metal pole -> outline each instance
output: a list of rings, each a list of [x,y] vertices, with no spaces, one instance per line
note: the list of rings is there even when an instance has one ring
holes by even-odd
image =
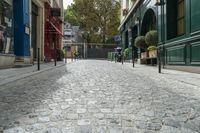
[[[38,70],[39,72],[40,68],[40,48],[38,48],[38,56],[37,61],[38,63],[37,62]]]
[[[161,15],[162,23],[161,27],[162,25],[162,58],[163,66],[163,70],[165,67],[165,53],[164,49],[165,51],[164,46],[165,35],[164,22],[164,4],[161,5],[162,14]]]
[[[67,62],[67,48],[65,48],[65,65]]]
[[[160,54],[161,56],[160,51],[160,47],[158,50],[158,64],[159,64],[158,68],[158,72],[161,73],[161,59]]]
[[[54,61],[55,65],[54,63],[55,67],[57,64],[57,53],[56,49],[57,51],[56,44],[54,42],[54,50],[55,54]]]
[[[133,67],[135,67],[134,60],[134,47],[132,47],[132,61]]]

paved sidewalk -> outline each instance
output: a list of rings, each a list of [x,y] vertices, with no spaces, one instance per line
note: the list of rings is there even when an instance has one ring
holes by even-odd
[[[2,85],[19,79],[24,78],[28,76],[30,76],[34,74],[35,74],[51,69],[55,68],[54,63],[55,62],[49,62],[47,63],[41,63],[40,66],[40,71],[36,70],[38,69],[37,63],[36,62],[33,66],[27,67],[17,68],[1,69],[0,70],[0,85]],[[57,61],[57,66],[55,67],[59,67],[65,65],[65,61]],[[71,59],[68,59],[67,61],[67,65],[68,64],[72,62]]]
[[[187,72],[175,70],[169,69],[161,69],[161,74],[162,76],[159,75],[160,77],[169,79],[173,80],[177,80],[177,81],[192,85],[200,87],[200,74]],[[135,64],[135,68],[132,68],[150,76],[153,75],[155,75],[155,73],[158,73],[158,69],[157,67]],[[128,68],[132,67],[132,63],[125,63],[124,65],[130,67]],[[119,65],[121,65],[120,63]]]

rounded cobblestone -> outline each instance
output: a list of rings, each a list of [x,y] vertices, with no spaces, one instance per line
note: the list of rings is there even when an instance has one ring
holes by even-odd
[[[1,86],[0,95],[0,133],[3,129],[5,133],[28,132],[61,133],[141,133],[188,133],[200,133],[200,87],[183,82],[174,77],[170,78],[170,73],[166,74],[159,74],[153,68],[147,67],[137,67],[133,68],[126,64],[122,65],[117,63],[97,60],[80,60],[72,64],[47,71]]]

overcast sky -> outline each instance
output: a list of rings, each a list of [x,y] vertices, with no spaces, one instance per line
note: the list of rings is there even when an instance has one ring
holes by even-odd
[[[66,9],[68,5],[69,5],[74,1],[72,0],[63,0],[64,5],[64,9]]]

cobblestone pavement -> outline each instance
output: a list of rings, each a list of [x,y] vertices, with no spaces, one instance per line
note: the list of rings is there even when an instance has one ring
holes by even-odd
[[[158,74],[156,70],[151,68],[146,67],[142,69],[138,67],[134,69],[127,65],[117,64],[105,61],[89,60],[82,60],[71,64],[66,67],[64,66],[35,75],[1,86],[0,97],[0,130],[4,130],[5,133],[93,133],[200,133],[200,87],[195,85],[180,81],[173,78],[169,78],[169,74]]]

